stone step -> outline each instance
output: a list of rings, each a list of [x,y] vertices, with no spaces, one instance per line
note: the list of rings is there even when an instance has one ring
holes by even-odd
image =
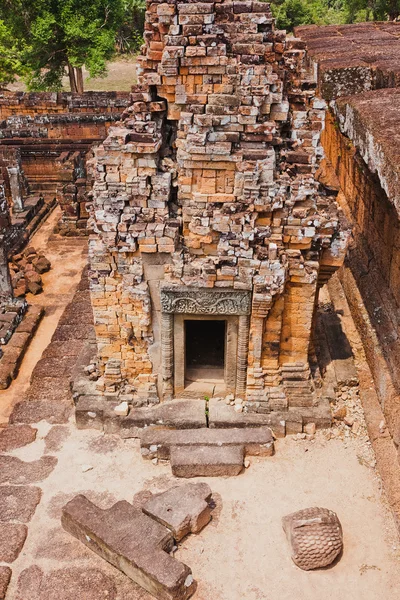
[[[227,446],[223,447],[213,446],[175,446],[171,448],[170,457],[172,473],[177,477],[189,478],[194,477],[207,477],[236,476],[242,471],[244,459],[244,446]]]
[[[272,456],[274,452],[274,441],[271,430],[267,427],[243,428],[211,429],[207,428],[180,430],[174,430],[151,428],[144,429],[141,434],[141,450],[143,458],[157,458],[165,460],[169,459],[173,447],[178,446],[182,448],[206,446],[214,448],[230,447],[241,445],[244,449],[245,455],[260,456]]]
[[[160,428],[185,429],[192,429],[206,427],[205,401],[181,400],[171,400],[173,401],[163,402],[152,407],[137,408],[133,408],[127,417],[121,421],[121,436],[125,438],[134,437],[138,437],[138,429],[150,426],[156,426]]]

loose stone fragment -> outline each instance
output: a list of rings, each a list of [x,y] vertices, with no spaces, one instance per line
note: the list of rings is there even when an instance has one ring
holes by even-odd
[[[165,492],[154,496],[143,505],[143,512],[152,517],[162,524],[169,528],[172,532],[176,541],[179,541],[189,533],[197,533],[211,520],[211,508],[210,503],[212,491],[210,487],[205,483],[189,483],[184,485],[175,487]]]
[[[341,552],[343,548],[343,541],[342,528],[336,513],[327,509],[314,507],[302,510],[284,517],[282,520],[284,530],[292,549],[292,558],[296,565],[304,570],[308,570],[320,568],[330,565]]]

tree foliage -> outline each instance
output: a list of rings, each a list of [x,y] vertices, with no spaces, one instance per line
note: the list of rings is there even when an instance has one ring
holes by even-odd
[[[32,90],[61,90],[63,75],[69,74],[72,91],[82,92],[83,88],[82,67],[85,66],[91,78],[105,75],[107,62],[115,54],[115,41],[116,33],[124,17],[124,0],[2,0],[0,7],[0,16],[8,36],[15,40],[18,47],[14,48],[17,64],[23,65],[28,86]]]
[[[23,76],[25,73],[25,69],[20,59],[20,49],[18,41],[14,37],[11,31],[4,22],[5,21],[0,20],[0,89],[10,83],[14,82],[17,76]]]
[[[143,43],[143,35],[145,16],[145,12],[146,4],[145,0],[124,0],[124,18],[118,30],[116,40],[117,44],[117,48],[120,53],[128,53],[137,52]]]
[[[279,28],[292,31],[295,26],[313,24],[322,25],[352,23],[363,21],[376,20],[384,21],[397,19],[400,14],[400,0],[272,0],[271,6]]]

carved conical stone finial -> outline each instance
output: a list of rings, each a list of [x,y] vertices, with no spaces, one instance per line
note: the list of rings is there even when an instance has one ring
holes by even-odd
[[[343,537],[341,524],[335,512],[324,508],[313,507],[302,510],[282,518],[283,527],[289,542],[292,548],[292,558],[295,564],[304,570],[308,570],[320,568],[330,565],[341,552],[343,547]]]

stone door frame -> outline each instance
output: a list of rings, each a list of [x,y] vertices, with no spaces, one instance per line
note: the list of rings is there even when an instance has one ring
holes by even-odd
[[[162,395],[164,400],[169,400],[183,392],[185,384],[185,343],[184,324],[185,320],[226,320],[225,381],[227,393],[233,393],[239,397],[244,397],[246,386],[251,304],[251,292],[235,290],[174,287],[165,287],[160,288],[162,314],[161,319],[161,345],[163,386]]]

